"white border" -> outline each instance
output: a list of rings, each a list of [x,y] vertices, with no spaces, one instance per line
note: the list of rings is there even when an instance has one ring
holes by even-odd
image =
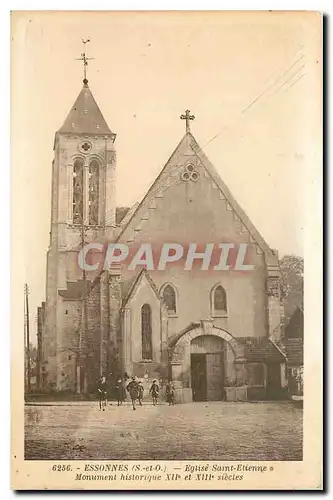
[[[3,263],[1,277],[1,320],[3,336],[1,348],[3,354],[0,365],[0,370],[2,386],[1,401],[1,423],[0,427],[2,434],[0,453],[1,462],[0,489],[2,499],[12,497],[13,493],[9,490],[10,417],[9,400],[10,394],[8,381],[10,352],[10,343],[9,326],[10,322],[9,293],[10,279],[8,262],[10,249],[9,244],[10,227],[9,223],[10,183],[9,169],[10,161],[9,147],[10,141],[9,123],[10,111],[10,88],[9,79],[10,69],[9,42],[10,38],[9,29],[9,10],[16,10],[75,10],[174,10],[267,10],[267,8],[274,10],[314,10],[323,12],[328,15],[332,12],[332,2],[326,1],[289,1],[282,0],[269,2],[265,1],[252,1],[249,5],[246,1],[234,0],[230,2],[221,2],[210,0],[204,2],[179,0],[159,1],[157,6],[156,1],[131,1],[127,0],[107,2],[96,1],[84,1],[77,2],[66,0],[50,1],[46,3],[40,0],[25,2],[21,0],[10,2],[3,0],[0,6],[0,20],[1,74],[0,78],[1,86],[1,124],[2,156],[0,192],[2,243],[0,248],[1,262]],[[331,135],[328,130],[327,135],[327,143],[330,143]],[[328,312],[333,310],[331,306],[331,298],[327,308]],[[331,206],[329,206],[329,215],[332,222],[332,215]],[[329,53],[332,45],[332,36],[328,48]],[[62,499],[70,495],[62,493]],[[329,170],[328,157],[327,159],[327,171]],[[331,175],[328,181],[331,188]],[[329,279],[333,275],[329,271]],[[331,75],[331,68],[327,80]],[[327,328],[330,333],[329,322]],[[229,493],[223,491],[224,495]],[[331,103],[328,114],[331,110]],[[174,497],[176,493],[171,493]]]

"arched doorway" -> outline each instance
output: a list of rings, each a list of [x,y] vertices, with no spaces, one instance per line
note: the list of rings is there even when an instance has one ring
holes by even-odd
[[[169,353],[170,371],[173,381],[177,383],[182,395],[181,398],[183,402],[198,401],[215,401],[224,399],[224,388],[226,381],[232,379],[235,375],[235,356],[237,348],[237,343],[233,336],[226,331],[214,326],[212,320],[206,320],[199,323],[193,323],[183,330],[169,339]]]
[[[224,371],[225,341],[219,337],[214,335],[201,335],[191,341],[191,381],[193,401],[219,401],[223,399]]]

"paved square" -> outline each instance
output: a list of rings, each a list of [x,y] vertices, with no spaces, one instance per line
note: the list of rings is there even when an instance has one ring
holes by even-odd
[[[32,406],[25,405],[25,459],[68,460],[72,459],[85,460],[130,460],[142,459],[149,460],[248,460],[302,460],[303,411],[288,402],[241,403],[223,402],[194,403],[178,405],[171,407],[165,404],[154,407],[148,402],[134,412],[128,403],[118,408],[114,402],[101,412],[95,403],[58,403]]]

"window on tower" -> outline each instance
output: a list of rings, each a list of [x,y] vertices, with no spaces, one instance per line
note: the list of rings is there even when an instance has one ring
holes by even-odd
[[[81,158],[77,158],[74,162],[73,169],[73,224],[81,224],[83,217],[83,185],[84,163]]]
[[[100,167],[99,163],[96,159],[92,159],[89,164],[89,174],[88,172],[89,180],[89,225],[97,225],[99,222],[99,173]]]

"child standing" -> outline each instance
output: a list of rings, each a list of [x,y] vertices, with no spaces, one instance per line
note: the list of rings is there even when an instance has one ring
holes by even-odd
[[[127,386],[127,390],[129,393],[131,398],[133,410],[136,410],[135,403],[138,398],[139,394],[138,382],[136,380],[135,376],[133,376],[131,381]]]
[[[175,404],[175,390],[173,382],[170,380],[169,380],[166,386],[166,398],[170,406]]]
[[[138,399],[139,405],[142,406],[143,397],[144,393],[144,389],[142,381],[139,381],[138,386],[138,392],[139,390]]]
[[[151,387],[149,392],[150,392],[152,396],[153,404],[154,406],[157,405],[157,402],[159,394],[159,387],[156,379],[154,379]]]
[[[118,379],[116,386],[116,387],[118,406],[122,405],[122,403],[124,400],[126,396],[125,393],[124,385],[121,379]]]

